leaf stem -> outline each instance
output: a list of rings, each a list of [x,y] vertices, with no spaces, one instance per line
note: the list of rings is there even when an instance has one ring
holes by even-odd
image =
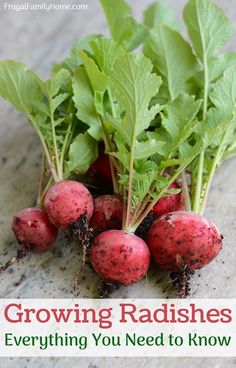
[[[121,191],[119,183],[117,179],[117,173],[119,173],[120,169],[115,158],[110,156],[109,158],[110,162],[111,172],[113,184],[115,194],[120,194],[120,190]],[[108,88],[108,95],[112,111],[112,114],[113,118],[117,118],[116,110],[114,104],[113,99],[110,88]],[[111,147],[111,143],[110,141],[110,145]],[[119,167],[116,167],[117,166]]]
[[[120,169],[114,157],[113,157],[109,155],[109,160],[112,178],[114,192],[115,194],[119,194],[119,186],[116,173],[120,171]],[[103,139],[105,144],[105,148],[109,148],[108,149],[111,153],[112,149],[112,147],[110,139],[106,131],[105,124],[102,116],[99,116],[98,119],[99,119],[102,126],[103,134]]]
[[[206,116],[208,104],[208,100],[209,84],[209,80],[208,65],[206,56],[204,56],[204,92],[203,109],[203,122],[206,118]]]
[[[64,176],[64,161],[66,152],[68,148],[70,139],[69,139],[71,135],[72,131],[71,127],[72,125],[72,118],[71,121],[68,127],[64,140],[63,145],[61,150],[60,159],[60,165],[62,176]]]
[[[122,193],[123,191],[122,195],[124,204],[123,210],[122,225],[122,229],[124,229],[125,225],[126,218],[127,208],[127,193],[125,187],[126,186],[122,186]],[[125,169],[123,169],[123,174],[125,173]]]
[[[137,207],[134,212],[131,224],[130,223],[131,229],[135,224],[135,223],[139,218],[150,202],[152,197],[151,198],[150,194],[147,194],[146,198],[144,198],[144,199],[140,206],[137,206]]]
[[[113,163],[113,159],[109,154],[109,160],[111,172],[112,179],[114,192],[115,194],[119,194],[119,186],[116,176],[116,174]]]
[[[147,203],[144,208],[144,204],[146,204],[142,201],[140,201],[137,206],[136,206],[132,215],[132,219],[130,225],[132,228],[133,223],[135,220],[135,219],[139,217],[139,213],[143,210],[144,210],[147,205]]]
[[[132,204],[133,184],[134,168],[134,164],[135,146],[136,134],[134,131],[132,142],[130,155],[129,174],[128,196],[127,203],[126,214],[126,218],[125,223],[124,230],[129,230],[131,216]]]
[[[162,189],[157,197],[148,203],[145,200],[146,205],[146,209],[140,214],[139,218],[136,219],[135,223],[132,224],[132,227],[130,227],[129,231],[134,232],[135,232],[138,227],[149,213],[157,202],[163,195],[166,190],[178,177],[182,171],[183,170],[185,169],[185,167],[177,170],[176,170],[175,174],[172,176],[164,188]]]
[[[158,196],[155,199],[155,200],[149,202],[149,204],[145,202],[146,203],[146,207],[143,206],[144,211],[140,215],[128,230],[131,232],[135,232],[138,227],[142,222],[148,214],[149,214],[153,207],[162,196],[164,193],[167,187],[167,186],[163,189],[162,189]]]
[[[146,208],[146,209],[140,216],[132,226],[129,230],[131,232],[135,232],[135,231],[152,209],[153,207],[157,202],[163,195],[168,187],[175,181],[186,168],[191,162],[193,158],[191,156],[184,164],[180,166],[170,178],[170,179],[163,189],[160,191],[159,195],[152,200]]]
[[[41,165],[41,169],[39,185],[37,201],[37,206],[41,207],[42,205],[41,200],[44,187],[44,182],[46,167],[46,158],[44,153],[43,155]]]
[[[52,107],[50,99],[49,102],[50,112],[51,126],[53,143],[53,147],[54,151],[55,159],[57,174],[59,181],[60,181],[63,179],[59,157],[57,143],[55,128],[55,126],[54,113]]]
[[[214,175],[218,165],[219,165],[222,152],[224,148],[225,143],[229,130],[230,129],[227,129],[223,137],[220,145],[217,150],[215,157],[213,161],[208,179],[204,193],[200,211],[200,214],[204,215],[207,200],[210,189]]]
[[[53,183],[53,177],[51,176],[48,181],[46,186],[45,187],[43,192],[40,198],[40,203],[42,203],[47,192]]]
[[[33,117],[30,115],[28,115],[28,118],[31,122],[37,133],[39,137],[44,150],[45,155],[49,166],[50,171],[55,182],[58,182],[59,180],[59,179],[56,172],[55,168],[50,156],[48,148],[45,141],[42,133],[35,122],[34,121]]]
[[[189,192],[189,190],[186,178],[186,173],[184,172],[182,172],[181,177],[182,181],[181,185],[182,189],[182,193],[184,201],[185,209],[187,211],[191,211],[191,202]]]
[[[200,207],[201,196],[202,188],[202,184],[204,159],[204,156],[205,154],[203,150],[200,154],[198,161],[198,169],[197,180],[195,190],[195,192],[193,204],[193,212],[199,213]]]
[[[194,212],[199,213],[201,205],[202,184],[203,182],[203,174],[204,164],[205,154],[204,149],[200,154],[199,158],[197,179],[194,196],[193,209]],[[203,109],[203,113],[202,115],[203,123],[206,119],[207,110],[208,104],[208,99],[209,83],[208,78],[209,80],[208,65],[206,55],[205,53],[204,55],[203,61],[204,73],[204,90]]]

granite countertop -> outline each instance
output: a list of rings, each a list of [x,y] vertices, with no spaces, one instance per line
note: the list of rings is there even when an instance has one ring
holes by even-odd
[[[101,32],[108,34],[104,17],[98,0],[87,0],[82,3],[88,4],[88,9],[83,11],[21,12],[3,11],[3,1],[0,5],[0,59],[14,59],[25,63],[36,70],[42,77],[47,78],[52,65],[65,57],[76,40],[88,34]],[[37,137],[31,127],[25,123],[25,118],[7,103],[0,99],[0,161],[1,165],[0,176],[1,189],[0,196],[0,263],[3,263],[15,254],[17,244],[11,231],[12,216],[19,209],[34,205],[36,196],[40,170],[41,150]],[[195,298],[236,298],[236,252],[234,251],[236,235],[235,209],[236,197],[236,160],[232,159],[224,164],[214,181],[208,204],[207,216],[217,224],[225,238],[223,250],[217,259],[204,269],[197,272],[192,281],[191,296]],[[75,274],[79,266],[79,247],[77,243],[65,250],[65,240],[62,234],[56,247],[46,253],[28,257],[10,269],[0,277],[0,298],[70,298]],[[189,359],[185,358],[170,359],[166,358],[113,358],[112,363],[113,367],[164,367],[201,367],[203,364],[215,368],[236,366],[236,359],[202,358]],[[148,275],[148,281],[144,280],[140,283],[126,288],[121,288],[113,293],[113,297],[128,298],[156,298],[175,297],[165,273],[152,268]],[[1,358],[0,368],[11,367],[19,368],[28,367],[37,368],[45,367],[87,367],[92,368],[107,367],[111,365],[110,359],[86,358],[78,359],[59,358],[30,359],[22,358]],[[89,267],[85,268],[80,297],[96,297],[101,283]],[[214,0],[223,7],[236,26],[236,0]],[[147,0],[129,0],[136,16],[140,17],[142,10],[151,1]],[[186,0],[168,0],[173,6],[178,17]],[[228,47],[232,49],[236,42],[236,35]],[[63,3],[76,3],[71,0],[67,0]],[[36,0],[30,3],[40,3]]]

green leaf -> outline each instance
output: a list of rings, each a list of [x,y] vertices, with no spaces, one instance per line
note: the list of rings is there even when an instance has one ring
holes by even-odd
[[[219,56],[219,57],[216,58],[216,57],[211,58],[209,62],[209,79],[212,83],[212,81],[216,81],[217,79],[221,78],[225,70],[230,67],[236,65],[236,52],[230,52]]]
[[[209,83],[211,83],[210,87],[212,88],[212,83],[217,81],[217,80],[223,76],[225,70],[230,67],[236,65],[236,53],[234,52],[229,52],[219,56],[210,58],[207,66],[208,72],[207,74]],[[204,70],[201,70],[196,73],[195,78],[195,84],[197,84],[202,90],[204,87]]]
[[[63,118],[59,118],[55,120],[54,119],[54,123],[55,127],[60,126],[58,125],[62,125],[60,124],[65,121],[65,117],[61,117]]]
[[[114,140],[117,150],[116,148],[116,152],[111,152],[110,155],[112,155],[114,157],[118,158],[118,159],[122,164],[124,168],[128,171],[129,169],[130,155],[129,151],[125,146],[124,141],[122,137],[118,132],[115,132],[114,135]]]
[[[233,34],[233,29],[231,23],[220,8],[212,2],[208,0],[189,0],[189,1],[184,10],[184,20],[188,29],[188,33],[193,45],[195,51],[197,55],[202,62],[208,60],[219,52]]]
[[[66,170],[66,174],[72,173],[77,174],[85,174],[88,170],[92,163],[97,159],[98,155],[98,146],[96,142],[87,132],[83,134],[78,134],[70,146],[68,157],[68,160],[65,165]]]
[[[202,141],[200,140],[193,145],[191,145],[186,141],[184,142],[180,145],[179,150],[181,162],[178,169],[180,173],[197,157],[204,148],[204,145]]]
[[[84,66],[86,71],[92,87],[94,91],[98,91],[104,93],[105,91],[108,87],[109,81],[109,77],[99,70],[98,66],[96,64],[92,58],[88,56],[86,52],[82,51],[80,52],[81,56],[84,62]]]
[[[162,80],[152,72],[153,67],[149,59],[145,58],[142,54],[137,55],[133,54],[124,54],[115,62],[113,70],[111,74],[111,83],[112,91],[123,111],[123,113],[115,119],[110,120],[111,125],[118,133],[115,134],[116,140],[117,151],[112,153],[113,156],[117,157],[122,164],[125,170],[125,174],[120,176],[120,182],[128,193],[128,187],[132,184],[132,193],[129,191],[128,195],[129,211],[133,210],[138,202],[143,200],[144,196],[147,195],[150,186],[156,176],[156,170],[153,170],[153,164],[156,168],[156,163],[147,159],[156,153],[161,151],[162,143],[151,139],[145,140],[148,138],[144,131],[149,127],[155,115],[159,112],[161,107],[158,105],[149,106],[152,99],[158,92]],[[138,164],[143,162],[148,163],[148,168]],[[138,167],[144,169],[140,172],[136,171]],[[142,141],[144,137],[145,141]]]
[[[226,107],[232,111],[232,109],[236,107],[236,64],[227,69],[224,73],[222,78],[220,79],[214,84],[212,92],[210,94],[210,98],[216,107]]]
[[[111,101],[114,103],[109,87],[109,77],[114,65],[115,60],[120,56],[125,53],[125,49],[119,44],[112,40],[108,39],[104,37],[100,37],[91,41],[91,51],[89,55],[82,52],[82,56],[84,60],[84,64],[89,78],[93,88],[94,92],[94,102],[97,113],[105,118],[105,115],[112,115],[113,113],[111,106]],[[104,94],[106,90],[108,90],[109,96]]]
[[[139,174],[136,170],[134,173],[133,191],[132,200],[132,208],[135,208],[137,204],[141,202],[144,198],[150,191],[152,185],[157,176],[157,172],[155,171],[149,171],[143,174]]]
[[[163,168],[173,167],[174,166],[178,166],[181,162],[181,160],[179,159],[168,159],[166,160],[161,162],[160,166]]]
[[[44,131],[42,130],[47,129],[51,127],[46,124],[47,116],[43,113],[40,112],[40,111],[34,116],[34,120],[36,124],[40,129],[40,130]]]
[[[180,27],[178,23],[174,17],[171,7],[162,0],[163,1],[157,1],[152,4],[148,7],[144,13],[144,23],[149,29],[156,28],[157,28],[162,25],[166,25],[173,29],[178,30],[179,30]]]
[[[214,147],[218,147],[226,130],[228,129],[229,125],[231,125],[233,116],[232,110],[229,110],[227,107],[221,106],[209,109],[206,115],[206,121],[202,122],[201,127],[200,125],[196,133],[200,135],[201,139],[204,143],[204,147],[206,148],[210,146]]]
[[[212,167],[212,161],[217,159],[216,164],[216,169],[220,166],[224,160],[233,155],[232,149],[235,145],[236,120],[234,114],[230,110],[226,108],[219,107],[217,108],[213,108],[208,111],[207,118],[205,125],[209,126],[205,133],[204,137],[205,151],[204,174],[204,180],[207,181],[209,177],[209,173]]]
[[[196,118],[197,115],[201,106],[202,101],[195,101],[195,98],[193,96],[189,96],[185,94],[182,94],[173,101],[168,103],[164,108],[161,114],[162,122],[162,128],[157,130],[152,134],[153,138],[156,133],[158,139],[165,142],[165,147],[163,147],[166,157],[170,158],[175,155],[178,150],[179,146],[187,140],[193,132],[198,124],[198,120]]]
[[[161,26],[151,32],[144,46],[144,54],[152,60],[156,72],[161,75],[163,82],[160,93],[165,96],[166,101],[170,99],[173,100],[182,92],[188,92],[187,80],[195,73],[197,66],[197,62],[190,46],[182,37],[179,33],[166,26]]]
[[[100,37],[95,39],[90,42],[91,48],[91,52],[95,59],[99,67],[102,72],[109,76],[113,67],[115,60],[125,52],[125,50],[122,45],[119,44],[113,40],[105,38],[106,37]]]
[[[116,0],[114,8],[114,3],[109,0],[100,0],[102,6],[105,13],[110,30],[111,35],[114,40],[119,43],[123,43],[126,47],[129,52],[134,49],[141,44],[146,37],[147,33],[146,29],[142,25],[135,21],[132,15],[131,9],[125,0]]]
[[[154,139],[149,139],[148,141],[142,142],[136,142],[135,160],[144,160],[158,153],[159,154],[163,154],[163,150],[164,142],[158,141],[158,142]]]
[[[155,105],[149,109],[149,105],[151,100],[158,92],[161,82],[161,78],[152,73],[152,65],[150,61],[142,55],[126,54],[120,57],[115,63],[113,72],[111,74],[111,83],[114,95],[115,95],[118,101],[125,111],[125,115],[122,120],[111,121],[111,123],[117,130],[130,147],[133,143],[143,131],[149,127],[151,121],[160,110],[160,105]]]
[[[224,153],[223,152],[222,160],[227,160],[225,159],[231,158],[235,156],[236,156],[236,121],[234,121],[234,126],[235,124],[234,131],[231,135],[231,138],[228,143],[228,146]]]
[[[62,93],[60,94],[59,94],[52,99],[52,109],[54,113],[57,108],[58,107],[70,96],[69,93]]]
[[[49,117],[50,117],[50,112],[47,105],[46,105],[45,101],[39,100],[35,100],[33,101],[32,102],[32,110],[33,110],[40,113],[45,115]]]
[[[159,182],[159,176],[157,172],[157,166],[155,166],[153,162],[149,161],[137,161],[136,166],[134,172],[132,192],[132,208],[135,208],[138,204],[142,203],[143,200],[148,193],[151,197],[155,197],[156,194],[151,191],[152,185],[157,181]],[[126,188],[128,187],[129,177],[128,175],[121,175],[119,182]],[[165,183],[167,181],[164,177]],[[164,178],[162,177],[161,181]],[[153,167],[154,166],[154,170]]]
[[[89,126],[88,132],[91,136],[97,140],[100,140],[102,135],[101,132],[101,128],[100,124],[98,120],[97,114],[94,103],[94,96],[92,87],[87,75],[85,68],[81,66],[77,68],[77,69],[72,79],[73,81],[73,100],[75,104],[77,111],[77,117],[82,121]]]
[[[130,156],[129,152],[117,151],[119,152],[112,152],[111,155],[112,156],[118,159],[122,164],[124,168],[128,171],[129,169]]]
[[[0,93],[1,97],[8,101],[15,106],[16,109],[26,114],[27,115],[31,113],[34,107],[34,104],[38,102],[43,100],[43,84],[39,77],[31,70],[21,63],[9,60],[0,62]]]
[[[48,93],[51,99],[58,94],[60,89],[61,89],[63,82],[70,77],[70,75],[69,71],[63,68],[58,71],[58,72],[53,74],[51,78],[47,81],[45,83]]]
[[[103,116],[104,114],[104,106],[103,102],[104,98],[104,93],[103,93],[99,91],[95,91],[94,98],[94,103],[96,111],[99,115]]]
[[[71,48],[70,54],[62,63],[55,65],[53,69],[56,72],[62,68],[68,68],[70,72],[74,73],[78,66],[82,65],[83,64],[83,60],[80,55],[81,49],[86,51],[90,53],[91,51],[91,44],[90,46],[91,41],[95,40],[102,36],[99,35],[91,35],[87,36],[83,39],[77,42],[72,49]]]

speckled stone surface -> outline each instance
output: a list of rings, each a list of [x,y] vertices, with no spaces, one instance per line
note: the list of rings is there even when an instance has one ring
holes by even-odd
[[[86,0],[82,2],[88,5],[88,10],[82,11],[23,12],[3,11],[4,1],[0,2],[0,59],[16,59],[35,69],[42,77],[47,78],[52,65],[65,57],[76,40],[88,34],[101,32],[108,34],[104,17],[98,0]],[[41,149],[37,138],[31,127],[26,124],[23,116],[6,103],[0,100],[0,256],[0,264],[14,255],[16,248],[16,242],[11,231],[12,215],[19,209],[33,205],[36,197],[40,167]],[[236,160],[231,160],[224,164],[214,182],[209,201],[207,214],[220,228],[225,237],[223,249],[219,257],[201,272],[197,272],[192,282],[192,298],[236,298],[236,275],[235,271],[236,259],[235,245],[236,237],[236,223],[235,219],[236,209]],[[46,253],[29,257],[0,277],[0,298],[70,298],[74,277],[79,265],[79,247],[75,244],[69,251],[64,248],[65,241],[62,235],[55,248]],[[31,359],[21,358],[5,359],[1,358],[0,368],[10,367],[19,368],[27,367],[38,368],[66,367],[95,368],[112,366],[116,368],[130,367],[149,368],[205,367],[220,368],[225,366],[229,368],[236,367],[236,359],[202,358],[189,359],[185,358],[170,359],[166,358],[137,358],[89,359],[58,358]],[[164,273],[153,268],[149,273],[148,280],[127,288],[122,288],[113,293],[113,297],[159,298],[174,295]],[[80,297],[95,297],[100,283],[97,277],[90,269],[86,267]],[[236,0],[217,0],[216,2],[223,7],[236,26]],[[151,1],[147,0],[129,0],[136,16],[140,18],[143,8]],[[168,0],[173,6],[178,18],[185,0]],[[231,50],[236,43],[236,36],[227,47]],[[67,0],[55,3],[75,3],[75,1]],[[114,4],[115,10],[116,0],[111,0]],[[35,0],[31,3],[41,3]]]

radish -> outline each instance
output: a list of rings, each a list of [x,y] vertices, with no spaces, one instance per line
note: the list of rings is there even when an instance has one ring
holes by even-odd
[[[114,229],[121,229],[122,225],[123,209],[123,200],[120,196],[116,195],[103,195],[95,198],[94,211],[93,216],[91,221],[91,225],[97,233],[105,230]]]
[[[72,229],[75,224],[78,223],[82,216],[86,216],[89,220],[93,214],[94,206],[92,197],[90,193],[84,185],[76,181],[70,180],[62,180],[62,181],[55,183],[47,192],[45,197],[44,206],[50,221],[57,227],[64,230]]]
[[[189,287],[186,283],[192,270],[198,269],[203,267],[216,257],[222,248],[222,237],[215,225],[211,223],[208,219],[198,214],[192,212],[176,211],[162,216],[154,222],[149,231],[147,242],[153,258],[155,262],[160,268],[171,271],[181,271],[171,275],[175,277],[179,276],[181,278],[180,287],[180,296],[185,297]]]
[[[150,252],[145,242],[140,238],[133,234],[123,230],[108,230],[98,235],[95,239],[91,247],[90,258],[93,268],[104,281],[117,283],[123,285],[128,285],[137,282],[143,278],[149,268],[150,260]]]
[[[58,229],[52,224],[50,222],[45,211],[43,209],[36,207],[31,208],[26,208],[21,210],[15,214],[12,227],[17,240],[20,246],[15,257],[0,268],[0,271],[4,271],[14,263],[25,256],[30,252],[40,253],[50,248],[56,240],[58,233]]]
[[[101,179],[106,183],[108,184],[112,184],[112,177],[109,159],[109,157],[105,152],[105,148],[104,143],[100,143],[99,146],[99,156],[97,160],[92,164],[89,170],[89,175],[100,178]]]
[[[79,127],[75,118],[76,113],[72,99],[72,83],[70,72],[63,67],[52,73],[51,78],[44,82],[37,74],[21,63],[10,60],[0,62],[0,95],[6,100],[11,102],[17,109],[25,114],[29,122],[36,132],[42,145],[44,157],[39,187],[38,206],[42,205],[45,197],[45,209],[50,220],[54,226],[64,230],[70,230],[71,235],[80,239],[83,245],[83,249],[89,245],[90,233],[88,227],[88,221],[91,217],[93,212],[93,201],[89,192],[82,184],[69,180],[63,180],[74,174],[84,174],[97,157],[97,145],[95,141],[83,128]],[[34,238],[32,233],[32,239],[27,237],[27,244],[34,244]],[[55,184],[48,190],[54,181]]]
[[[184,210],[184,205],[181,192],[180,192],[176,194],[171,194],[167,196],[160,198],[153,208],[153,214],[157,216],[160,216],[166,213],[172,212],[175,211],[179,211]],[[177,181],[174,181],[169,187],[168,189],[181,189],[181,187]]]
[[[148,235],[148,244],[155,262],[162,268],[168,270],[174,270],[187,265],[190,269],[198,269],[203,267],[209,263],[219,252],[222,246],[222,239],[217,227],[204,217],[193,212],[177,211],[162,216],[152,225]]]
[[[50,220],[54,225],[63,230],[69,230],[69,239],[78,239],[82,246],[83,252],[81,265],[76,278],[74,289],[76,289],[79,281],[79,277],[85,263],[88,249],[90,247],[93,235],[89,227],[89,221],[93,213],[94,207],[93,199],[90,193],[84,185],[76,181],[70,180],[63,180],[56,183],[47,191],[44,202],[45,209]]]

